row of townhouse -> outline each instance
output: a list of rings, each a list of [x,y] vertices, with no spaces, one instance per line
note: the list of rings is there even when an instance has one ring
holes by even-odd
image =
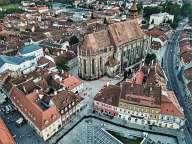
[[[110,85],[104,88],[103,91],[98,93],[94,101],[94,110],[105,115],[116,117],[120,118],[129,122],[144,125],[152,125],[161,127],[165,127],[169,128],[178,129],[184,125],[184,121],[185,121],[183,112],[179,105],[177,101],[174,93],[169,91],[164,94],[165,95],[160,95],[160,90],[159,93],[159,102],[155,100],[157,95],[150,96],[144,95],[140,96],[140,94],[136,93],[134,95],[134,91],[131,95],[128,91],[127,94],[123,95],[124,91],[120,91],[123,89],[127,86],[133,85],[131,84],[133,83],[125,82],[121,87],[112,85]],[[148,94],[151,88],[152,93],[155,93],[156,89],[156,87],[152,87],[147,86],[145,87],[149,90],[147,92]],[[143,91],[147,90],[141,86],[140,86],[133,84],[135,88],[139,87]]]
[[[192,81],[192,32],[191,32],[187,30],[183,30],[181,34],[179,39],[178,48],[178,66],[179,71],[181,71],[183,81],[186,86],[187,97],[191,97],[192,95],[192,87],[191,89]]]
[[[135,123],[143,125],[153,125],[161,127],[166,127],[176,129],[178,129],[184,125],[185,119],[184,115],[183,110],[180,106],[174,93],[174,92],[166,90],[166,79],[164,73],[160,68],[160,65],[154,63],[149,66],[143,66],[141,70],[136,73],[131,80],[123,82],[120,86],[110,85],[104,87],[96,96],[94,100],[94,110],[105,115],[108,115],[112,117],[117,117],[127,121],[131,123]]]
[[[77,80],[73,82],[71,81],[69,86],[73,85],[72,89],[68,89],[62,77],[59,73],[54,72],[50,72],[42,69],[35,72],[29,74],[23,77],[15,78],[11,78],[6,82],[5,86],[10,88],[10,98],[12,102],[17,108],[28,122],[45,141],[52,137],[60,128],[70,121],[72,115],[76,114],[77,112],[81,111],[84,105],[83,98],[79,95],[77,90],[81,91],[82,86],[82,82],[77,83]],[[10,85],[11,86],[7,86],[7,84]],[[69,80],[76,79],[74,78]]]
[[[191,27],[187,26],[189,28],[183,30],[179,38],[178,48],[178,52],[177,55],[178,55],[177,59],[177,63],[178,71],[180,72],[181,76],[182,79],[185,86],[186,100],[189,104],[188,106],[191,110],[192,108],[191,106],[192,102],[192,34]]]

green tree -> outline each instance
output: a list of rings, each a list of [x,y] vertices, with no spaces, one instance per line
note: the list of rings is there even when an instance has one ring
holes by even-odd
[[[68,64],[66,60],[62,58],[58,59],[56,62],[56,66],[59,72],[66,71],[70,70],[69,69],[68,65],[66,64]]]
[[[2,6],[6,5],[10,3],[9,0],[0,0],[0,6]]]
[[[60,0],[60,2],[64,4],[68,4],[73,5],[74,1],[75,0]]]
[[[138,3],[137,6],[138,13],[141,14],[142,13],[143,7],[142,3]]]
[[[72,36],[69,41],[69,44],[72,45],[79,43],[79,40],[76,36]]]
[[[146,59],[145,57],[145,62],[148,66],[152,61],[153,60],[157,59],[156,58],[156,55],[152,53],[153,54],[147,54]]]
[[[181,9],[181,12],[182,16],[187,17],[188,17],[190,22],[192,22],[192,3],[187,3],[183,5]]]
[[[156,7],[145,7],[143,10],[144,16],[145,18],[149,19],[150,15],[157,13],[160,13],[162,10],[162,8],[158,6]]]

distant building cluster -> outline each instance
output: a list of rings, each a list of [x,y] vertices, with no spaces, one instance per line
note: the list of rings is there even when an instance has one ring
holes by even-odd
[[[155,0],[125,1],[109,0],[102,2],[94,0],[74,0],[74,8],[68,8],[64,5],[54,5],[52,9],[45,5],[38,5],[33,1],[22,1],[20,6],[26,12],[20,13],[7,14],[0,23],[0,104],[10,103],[20,112],[22,116],[41,138],[45,141],[50,139],[70,122],[72,118],[84,110],[90,110],[92,114],[97,113],[108,116],[111,118],[115,117],[134,124],[162,127],[162,128],[179,129],[184,125],[185,117],[182,109],[178,102],[174,92],[167,89],[167,78],[162,68],[163,54],[174,30],[166,23],[174,21],[174,16],[167,13],[154,14],[150,16],[149,25],[144,24],[144,18],[138,11],[137,4],[142,1],[143,7],[154,6],[166,2],[162,0],[154,1]],[[182,77],[187,87],[188,95],[191,96],[192,86],[191,76],[192,71],[191,62],[192,57],[191,54],[192,47],[191,39],[192,34],[188,31],[183,31],[179,42],[178,67],[184,73]],[[4,122],[0,118],[0,144],[3,137],[10,144],[16,144]],[[96,140],[109,141],[113,139],[118,143],[122,143],[102,129],[94,128],[94,131],[98,133]],[[146,61],[146,57],[151,54],[155,54],[157,58],[152,59],[147,65]],[[120,82],[116,85],[112,85],[112,80]],[[105,86],[105,80],[106,76],[110,79]],[[174,1],[175,2],[182,5],[182,0]],[[103,140],[102,134],[108,138]]]

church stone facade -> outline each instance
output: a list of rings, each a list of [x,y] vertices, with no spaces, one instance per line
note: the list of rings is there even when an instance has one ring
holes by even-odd
[[[92,80],[97,79],[105,75],[113,77],[119,73],[132,68],[137,65],[141,64],[145,57],[147,53],[150,46],[150,37],[144,34],[138,24],[137,20],[131,19],[126,21],[115,23],[108,25],[107,29],[89,34],[86,35],[83,42],[78,51],[79,73],[79,77],[86,80]]]

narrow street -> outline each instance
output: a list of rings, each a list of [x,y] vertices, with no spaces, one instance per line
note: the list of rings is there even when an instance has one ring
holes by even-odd
[[[164,58],[164,62],[163,66],[167,76],[168,80],[168,89],[173,90],[175,93],[179,102],[183,108],[187,121],[186,119],[186,125],[185,123],[184,130],[185,140],[187,144],[191,144],[192,142],[192,137],[190,134],[192,131],[189,131],[192,126],[192,115],[191,111],[187,108],[187,103],[185,100],[185,94],[184,87],[180,81],[178,80],[178,76],[177,76],[175,67],[176,61],[177,52],[178,44],[178,40],[180,32],[178,31],[176,31],[172,36],[168,45],[166,51]]]

